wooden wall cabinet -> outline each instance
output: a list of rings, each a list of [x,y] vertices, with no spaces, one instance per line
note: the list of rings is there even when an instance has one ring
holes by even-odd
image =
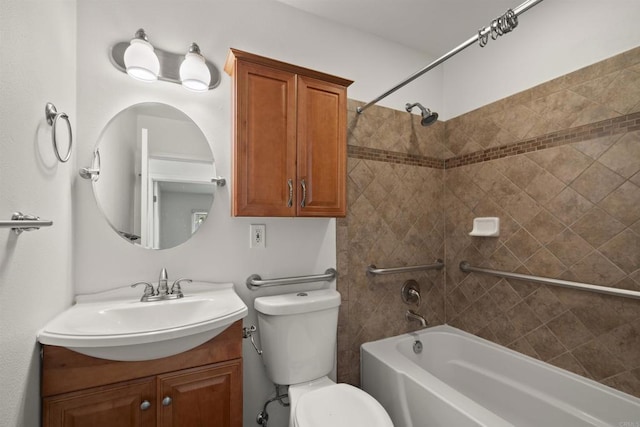
[[[342,217],[346,215],[346,146],[347,134],[346,114],[347,88],[352,81],[237,50],[231,49],[224,69],[232,78],[233,137],[234,141],[232,210],[233,216],[275,216]]]
[[[57,346],[43,346],[42,392],[43,400],[43,427],[50,427],[197,427],[201,426],[242,427],[242,393],[241,322],[238,321],[214,339],[190,351],[174,356],[156,360],[136,362],[119,362],[93,358]]]

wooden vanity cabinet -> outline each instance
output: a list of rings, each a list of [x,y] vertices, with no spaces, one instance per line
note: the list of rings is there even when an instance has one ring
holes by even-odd
[[[237,50],[231,49],[224,69],[232,78],[233,130],[234,134],[232,212],[234,216],[287,216],[342,217],[346,215],[346,143],[347,135],[346,114],[347,88],[352,81]]]
[[[141,381],[126,382],[111,386],[90,388],[90,389],[44,398],[43,403],[43,426],[54,427],[90,426],[95,427],[122,426],[150,427],[156,425],[156,413],[150,407],[145,410],[141,409],[142,402],[152,402],[155,394],[155,383],[153,378],[147,378]]]
[[[236,361],[229,363],[222,363],[158,376],[157,395],[160,399],[157,426],[161,427],[184,426],[241,426],[242,412],[234,413],[234,398],[241,402],[242,394],[238,396],[234,393],[242,381],[240,376],[241,362]],[[171,401],[167,402],[168,397]]]
[[[157,360],[134,362],[120,362],[94,358],[82,355],[61,347],[43,345],[42,386],[44,427],[150,427],[154,426],[169,427],[242,427],[242,391],[241,324],[239,320],[221,334],[210,341],[185,353]]]

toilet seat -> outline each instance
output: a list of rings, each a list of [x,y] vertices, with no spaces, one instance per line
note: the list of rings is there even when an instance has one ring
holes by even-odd
[[[382,406],[375,399],[365,392],[355,387],[345,384],[335,384],[304,393],[300,398],[295,408],[294,427],[393,427],[390,417]]]

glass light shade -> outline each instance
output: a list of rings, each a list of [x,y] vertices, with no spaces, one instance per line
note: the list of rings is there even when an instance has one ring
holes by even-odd
[[[149,82],[157,80],[160,69],[159,61],[155,53],[152,45],[148,42],[141,39],[135,38],[131,40],[130,45],[125,51],[124,56],[124,61],[127,73],[132,77],[136,79]]]
[[[185,88],[192,91],[201,92],[207,91],[211,80],[211,74],[209,69],[206,64],[203,56],[196,53],[187,53],[180,67],[179,73],[182,84]]]

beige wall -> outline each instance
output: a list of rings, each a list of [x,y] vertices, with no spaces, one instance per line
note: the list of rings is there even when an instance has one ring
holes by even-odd
[[[459,272],[458,264],[463,259],[479,266],[617,287],[640,290],[640,113],[640,48],[635,49],[445,122],[437,128],[410,128],[423,137],[405,131],[407,114],[378,113],[381,126],[392,130],[371,132],[372,123],[353,123],[349,145],[379,144],[382,150],[410,152],[427,157],[421,167],[390,163],[378,153],[369,159],[354,159],[354,150],[350,149],[349,215],[338,228],[338,257],[348,275],[337,283],[348,303],[341,313],[341,338],[339,344],[339,378],[358,384],[358,344],[414,328],[403,319],[405,309],[400,299],[399,288],[405,278],[390,276],[384,280],[366,278],[363,265],[377,261],[375,248],[385,224],[371,220],[377,216],[398,215],[390,222],[406,220],[411,227],[419,216],[444,218],[444,223],[430,229],[433,234],[443,233],[446,254],[445,313],[442,318],[442,283],[434,271],[419,278],[429,292],[426,306],[420,310],[435,324],[446,323],[640,397],[640,301]],[[374,183],[400,170],[399,182],[422,179],[411,196],[396,202],[390,200],[362,209]],[[416,253],[407,243],[383,262],[396,265],[430,262],[443,248],[432,241]],[[500,238],[468,237],[474,216],[498,216],[501,220]],[[368,235],[366,245],[358,245],[358,236]],[[442,170],[433,158],[442,160]],[[423,203],[406,203],[419,198]],[[444,179],[444,189],[436,178]]]
[[[437,258],[444,259],[443,174],[445,169],[413,165],[418,159],[396,153],[412,153],[428,164],[445,151],[442,141],[444,126],[441,122],[429,128],[421,127],[417,116],[381,107],[372,107],[363,115],[356,115],[354,102],[349,104],[348,216],[337,223],[338,288],[343,298],[339,321],[338,366],[339,380],[359,384],[359,348],[362,343],[407,332],[412,326],[405,319],[406,307],[400,298],[400,289],[405,280],[414,279],[419,283],[424,304],[418,309],[432,324],[444,324],[443,272],[438,271],[370,277],[365,274],[367,266],[388,267],[433,263]],[[394,159],[385,158],[395,152]]]

